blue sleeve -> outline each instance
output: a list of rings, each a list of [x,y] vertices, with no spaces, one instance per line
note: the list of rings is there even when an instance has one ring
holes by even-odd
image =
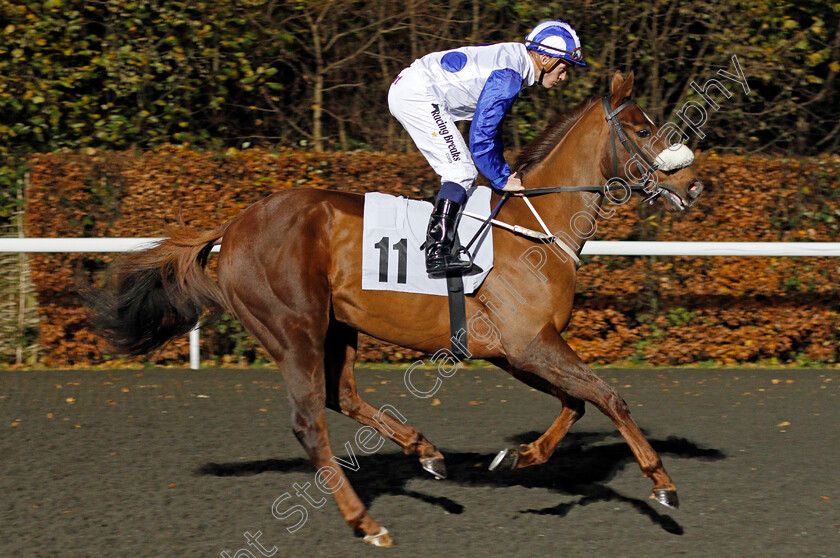
[[[490,180],[494,188],[502,188],[511,171],[503,156],[503,147],[500,136],[502,120],[519,94],[523,80],[520,74],[512,69],[501,69],[492,72],[480,93],[470,131],[470,151],[476,166],[481,173]]]

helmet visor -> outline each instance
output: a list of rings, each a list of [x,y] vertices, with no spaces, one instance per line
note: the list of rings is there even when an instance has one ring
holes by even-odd
[[[526,47],[536,46],[545,51],[544,53],[553,57],[558,57],[582,65],[586,65],[583,61],[583,56],[581,47],[577,47],[572,51],[565,50],[532,41],[526,41]]]

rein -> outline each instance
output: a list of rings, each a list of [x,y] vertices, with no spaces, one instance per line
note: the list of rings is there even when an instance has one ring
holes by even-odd
[[[468,212],[462,212],[463,215],[485,221],[466,246],[459,250],[472,260],[468,250],[477,239],[483,235],[485,229],[491,224],[542,242],[553,242],[570,255],[579,267],[581,263],[576,252],[549,231],[543,220],[528,199],[529,197],[568,192],[583,192],[604,193],[608,185],[599,186],[573,186],[536,188],[517,191],[515,195],[523,198],[529,208],[545,232],[536,231],[517,225],[512,225],[496,220],[495,217],[501,207],[512,195],[507,191],[487,218]],[[626,131],[617,117],[620,112],[636,102],[630,98],[612,111],[607,95],[602,100],[606,116],[606,120],[609,124],[613,156],[613,176],[618,176],[618,168],[616,136],[630,155],[640,157],[647,169],[638,160],[634,160],[642,176],[639,183],[624,186],[631,191],[644,191],[658,167],[639,147]],[[651,203],[661,193],[662,187],[657,187],[650,196]]]
[[[588,192],[603,193],[606,186],[603,185],[599,186],[580,186],[558,187],[550,187],[527,189],[516,192],[516,196],[527,197],[532,197],[554,193],[573,192]],[[644,190],[645,184],[633,184],[626,186],[631,190],[635,191],[640,190]]]

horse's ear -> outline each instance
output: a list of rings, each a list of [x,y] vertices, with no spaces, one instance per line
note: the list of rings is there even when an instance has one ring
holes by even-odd
[[[626,78],[623,77],[620,71],[616,71],[612,79],[611,86],[611,95],[610,99],[612,107],[615,108],[631,97],[634,80],[634,75],[632,70]]]

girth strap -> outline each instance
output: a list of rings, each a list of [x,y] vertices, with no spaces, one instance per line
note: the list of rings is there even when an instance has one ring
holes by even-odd
[[[450,324],[450,344],[453,355],[459,360],[463,360],[469,357],[468,350],[467,321],[466,316],[464,287],[463,283],[462,270],[455,270],[446,273]],[[453,249],[456,254],[460,248],[460,243],[456,232]]]

